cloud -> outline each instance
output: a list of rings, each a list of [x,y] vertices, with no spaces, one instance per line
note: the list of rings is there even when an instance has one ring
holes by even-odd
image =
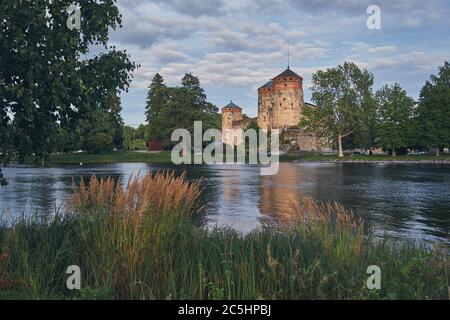
[[[421,20],[422,19],[415,18],[417,19],[411,18],[407,18],[405,22],[405,26],[406,26],[413,29],[420,27],[422,23]]]
[[[183,53],[176,50],[170,48],[160,47],[153,47],[149,52],[149,57],[156,63],[163,64],[178,63],[185,62],[189,62],[193,60],[191,57]]]
[[[194,22],[191,19],[171,13],[162,14],[161,8],[153,5],[144,5],[136,7],[118,7],[123,16],[123,28],[117,31],[112,33],[112,41],[122,43],[136,45],[144,48],[149,47],[161,39],[181,39],[189,37],[196,30]]]
[[[360,53],[377,54],[386,54],[395,52],[398,48],[395,46],[390,45],[382,46],[371,46],[363,42],[356,42],[351,49],[352,51]]]
[[[256,88],[268,81],[286,68],[287,54],[286,40],[290,40],[291,68],[304,78],[305,99],[308,99],[311,74],[319,69],[336,66],[346,60],[353,61],[375,73],[377,83],[389,81],[399,82],[417,95],[417,87],[450,55],[450,43],[446,40],[446,31],[450,25],[446,18],[450,10],[448,2],[441,0],[405,0],[395,1],[379,0],[377,4],[381,7],[382,30],[371,31],[366,28],[366,10],[372,0],[221,0],[204,1],[166,0],[119,0],[118,5],[123,18],[123,29],[111,33],[112,44],[121,49],[125,49],[141,67],[134,74],[133,89],[142,94],[141,102],[133,100],[134,111],[140,103],[145,106],[145,96],[149,83],[156,72],[161,73],[169,85],[178,85],[184,73],[190,72],[199,77],[209,97],[219,105],[232,98],[244,105],[256,108]],[[246,113],[255,113],[246,109]]]
[[[190,1],[182,0],[153,0],[153,2],[161,4],[174,10],[181,13],[195,17],[206,16],[220,16],[224,14],[225,0],[188,0]]]

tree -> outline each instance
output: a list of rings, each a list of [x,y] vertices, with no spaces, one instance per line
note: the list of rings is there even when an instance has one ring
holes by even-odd
[[[141,124],[138,128],[134,128],[130,126],[125,126],[124,129],[124,146],[125,150],[146,150],[147,148],[146,142],[147,138],[146,138],[148,130],[146,126],[142,125]]]
[[[54,151],[66,152],[83,149],[96,153],[103,151],[109,151],[113,149],[119,149],[123,148],[124,141],[124,135],[123,131],[124,124],[120,112],[122,111],[120,98],[116,92],[112,91],[105,97],[105,101],[101,102],[80,114],[78,118],[74,119],[64,126],[59,126],[56,134]],[[101,138],[103,144],[103,148],[95,142],[93,137]]]
[[[356,135],[364,131],[370,123],[367,121],[372,121],[368,115],[368,110],[373,110],[373,98],[372,89],[374,78],[372,74],[365,69],[362,70],[353,63],[345,62],[344,65],[340,65],[335,68],[331,68],[324,71],[319,71],[314,74],[312,78],[312,99],[318,106],[305,106],[304,111],[304,116],[299,125],[308,132],[312,133],[319,137],[330,139],[336,141],[339,149],[339,157],[344,157],[343,148],[343,139],[353,134]]]
[[[10,122],[9,123],[7,114],[0,109],[0,186],[6,186],[6,180],[3,175],[1,165],[9,162],[9,159],[11,155],[10,153],[12,149],[11,146],[12,137],[11,132],[12,130]]]
[[[54,148],[58,127],[68,127],[104,101],[111,90],[126,90],[131,80],[131,73],[136,67],[127,54],[107,45],[109,31],[121,26],[121,17],[114,0],[109,1],[83,0],[81,10],[81,28],[70,30],[67,26],[68,15],[66,10],[74,3],[70,0],[50,1],[29,1],[1,0],[0,5],[0,92],[0,117],[4,117],[0,124],[11,123],[14,138],[10,147],[17,154],[19,161],[32,154],[39,159],[45,159]],[[101,54],[95,55],[89,49],[103,47]]]
[[[106,98],[104,105],[100,104],[95,108],[88,111],[78,123],[76,131],[79,136],[78,140],[81,142],[81,148],[91,153],[98,153],[104,151],[110,151],[114,149],[118,149],[123,147],[123,121],[119,111],[121,111],[120,98],[115,92],[111,92]]]
[[[122,149],[124,144],[124,122],[121,115],[122,108],[121,105],[121,101],[119,95],[114,92],[112,92],[108,95],[105,108],[109,111],[108,114],[108,123],[111,128],[112,132],[113,144],[116,149]]]
[[[397,148],[406,148],[410,142],[411,138],[412,121],[414,112],[415,101],[407,95],[406,91],[404,91],[398,83],[392,86],[387,85],[377,91],[376,96],[378,106],[377,117],[377,132],[380,146],[386,149],[392,148],[392,156],[396,157],[397,153],[396,152]]]
[[[167,107],[169,96],[169,90],[165,84],[162,76],[158,72],[153,78],[148,91],[146,107],[146,119],[149,124],[149,132],[148,132],[150,139],[159,140],[163,138],[162,134],[161,129],[164,125],[163,118],[161,114],[163,109]]]
[[[450,140],[450,64],[445,61],[444,66],[440,67],[438,75],[431,75],[430,80],[426,82],[420,93],[419,104],[417,112],[417,124],[420,141],[427,146],[436,148],[436,156],[440,156],[440,147],[449,146]]]
[[[191,74],[187,74],[182,78],[180,87],[168,87],[164,85],[162,77],[159,75],[155,76],[150,87],[147,103],[147,116],[150,135],[150,139],[160,140],[164,140],[167,145],[171,145],[171,134],[176,129],[183,128],[193,133],[194,121],[203,121],[203,129],[216,128],[220,128],[221,123],[221,119],[218,113],[218,108],[211,103],[207,101],[204,91],[200,84],[200,80]]]

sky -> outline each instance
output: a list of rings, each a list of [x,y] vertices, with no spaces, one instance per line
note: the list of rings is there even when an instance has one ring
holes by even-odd
[[[290,68],[304,78],[304,93],[306,103],[311,101],[311,77],[314,72],[339,65],[346,61],[351,61],[372,72],[375,77],[375,90],[387,84],[399,83],[413,99],[418,99],[421,88],[430,75],[437,72],[439,66],[450,59],[450,0],[339,0],[335,1],[325,0],[118,0],[117,4],[123,17],[123,28],[111,32],[110,43],[128,52],[133,60],[142,66],[134,72],[134,78],[129,91],[122,94],[123,116],[126,124],[134,126],[145,123],[145,103],[148,87],[155,73],[160,73],[168,85],[177,86],[185,73],[192,73],[199,78],[209,101],[221,108],[232,101],[243,108],[244,113],[252,117],[257,116],[257,88],[286,69],[288,58],[286,40],[290,43]],[[372,4],[380,7],[381,29],[370,30],[367,26],[367,8]]]

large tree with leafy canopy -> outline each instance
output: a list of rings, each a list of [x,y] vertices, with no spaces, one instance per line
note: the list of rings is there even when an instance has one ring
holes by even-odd
[[[417,115],[417,124],[419,139],[422,145],[436,148],[436,155],[440,156],[440,148],[450,145],[450,64],[445,61],[444,66],[440,67],[438,75],[432,75],[421,90]]]
[[[147,117],[150,134],[150,139],[164,140],[167,144],[171,144],[171,135],[174,130],[181,128],[189,130],[192,134],[195,121],[202,121],[204,130],[211,128],[220,128],[220,116],[218,113],[218,108],[207,100],[204,90],[201,86],[199,78],[191,74],[185,74],[181,81],[181,86],[177,87],[169,87],[165,85],[162,77],[158,74],[154,77],[150,86],[147,101]]]
[[[343,148],[343,139],[351,135],[366,134],[367,128],[371,125],[374,103],[372,88],[374,81],[373,75],[365,69],[361,70],[356,64],[350,62],[347,62],[334,68],[330,68],[325,71],[319,71],[313,74],[312,79],[312,99],[317,106],[305,106],[304,111],[304,116],[300,123],[301,127],[319,137],[332,140],[337,143],[340,157],[344,157]]]
[[[165,122],[161,115],[163,111],[167,106],[169,100],[169,96],[170,90],[166,85],[162,76],[158,72],[153,78],[151,83],[149,87],[146,104],[146,119],[149,124],[148,129],[149,130],[148,134],[150,139],[157,140],[163,139],[163,133],[161,128],[165,126]]]
[[[392,86],[387,85],[377,91],[375,96],[378,105],[377,114],[377,135],[379,140],[378,142],[380,146],[386,149],[392,149],[392,156],[396,158],[396,149],[407,147],[411,140],[413,124],[414,109],[415,103],[413,99],[407,95],[406,91],[404,91],[398,83]]]
[[[49,1],[43,0],[25,1],[1,0],[0,8],[0,125],[11,124],[14,136],[12,147],[20,161],[31,154],[40,159],[45,159],[51,151],[59,122],[63,126],[84,116],[93,108],[101,107],[112,90],[119,91],[127,89],[131,78],[131,72],[136,66],[126,53],[108,45],[109,32],[121,26],[121,16],[114,0],[78,0],[81,10],[81,28],[68,29],[67,22],[69,17],[68,8],[73,4],[72,0]],[[97,55],[91,52],[91,48],[96,48]]]

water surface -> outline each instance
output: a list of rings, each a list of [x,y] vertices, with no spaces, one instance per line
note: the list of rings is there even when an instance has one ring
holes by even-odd
[[[112,176],[127,181],[133,173],[168,169],[172,169],[179,173],[186,172],[188,179],[205,178],[205,188],[202,198],[209,225],[228,226],[247,233],[263,224],[274,223],[283,218],[280,214],[299,197],[299,193],[307,194],[320,201],[335,200],[360,215],[379,233],[387,233],[400,238],[406,237],[430,242],[441,241],[449,243],[450,221],[450,165],[387,164],[285,163],[281,164],[279,173],[274,176],[259,176],[260,168],[256,166],[240,165],[190,166],[179,167],[168,165],[130,164],[117,164],[74,166],[59,166],[48,168],[41,168],[29,166],[13,166],[3,169],[9,183],[8,188],[0,188],[0,213],[10,217],[37,212],[54,212],[58,209],[62,210],[67,193],[71,191],[73,179],[88,178],[93,175],[100,177]]]

